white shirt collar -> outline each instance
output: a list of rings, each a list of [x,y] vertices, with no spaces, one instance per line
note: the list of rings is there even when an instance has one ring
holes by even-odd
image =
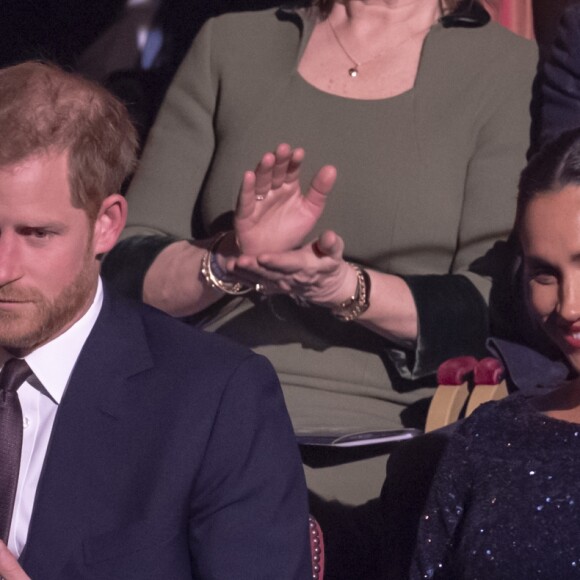
[[[58,405],[60,403],[70,376],[80,353],[99,315],[103,301],[103,290],[100,277],[93,302],[85,314],[66,331],[51,341],[35,350],[24,358],[38,380]],[[0,359],[2,363],[10,357],[4,350],[0,348]]]

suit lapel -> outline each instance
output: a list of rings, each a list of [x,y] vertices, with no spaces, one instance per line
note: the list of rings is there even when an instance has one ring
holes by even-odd
[[[135,305],[112,296],[106,291],[101,313],[81,352],[58,410],[36,496],[26,547],[20,559],[24,568],[32,578],[57,579],[73,553],[81,557],[79,548],[83,530],[89,525],[94,529],[99,527],[93,503],[102,499],[97,496],[107,489],[106,481],[115,475],[108,469],[106,449],[114,448],[122,431],[123,415],[128,409],[128,398],[125,387],[127,379],[153,366],[141,318]],[[102,514],[104,522],[107,514]]]

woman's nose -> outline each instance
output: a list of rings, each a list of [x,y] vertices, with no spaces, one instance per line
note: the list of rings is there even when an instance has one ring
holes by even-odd
[[[559,304],[558,313],[561,318],[568,322],[574,322],[580,319],[580,277],[575,282],[569,281],[562,288]]]

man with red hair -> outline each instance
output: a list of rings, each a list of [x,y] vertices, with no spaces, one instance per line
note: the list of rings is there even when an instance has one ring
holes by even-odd
[[[0,367],[0,575],[7,580],[149,579],[222,578],[305,578],[310,575],[306,491],[299,455],[276,375],[266,360],[217,336],[205,334],[150,308],[116,297],[100,282],[100,258],[113,247],[125,223],[126,201],[118,192],[135,163],[136,136],[123,106],[102,88],[47,64],[26,63],[0,70]]]

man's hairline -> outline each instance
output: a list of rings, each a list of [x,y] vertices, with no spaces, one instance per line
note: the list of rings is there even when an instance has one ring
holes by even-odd
[[[93,216],[89,210],[89,205],[75,205],[76,198],[80,197],[74,195],[73,186],[70,171],[71,147],[60,147],[56,145],[47,146],[36,149],[22,157],[6,163],[0,163],[0,171],[10,172],[24,166],[28,163],[40,159],[44,158],[48,160],[62,155],[66,155],[67,173],[67,181],[69,186],[70,200],[72,207],[82,210],[88,218],[91,228],[94,224],[98,216],[98,212]],[[99,204],[99,209],[102,205],[103,199]]]

